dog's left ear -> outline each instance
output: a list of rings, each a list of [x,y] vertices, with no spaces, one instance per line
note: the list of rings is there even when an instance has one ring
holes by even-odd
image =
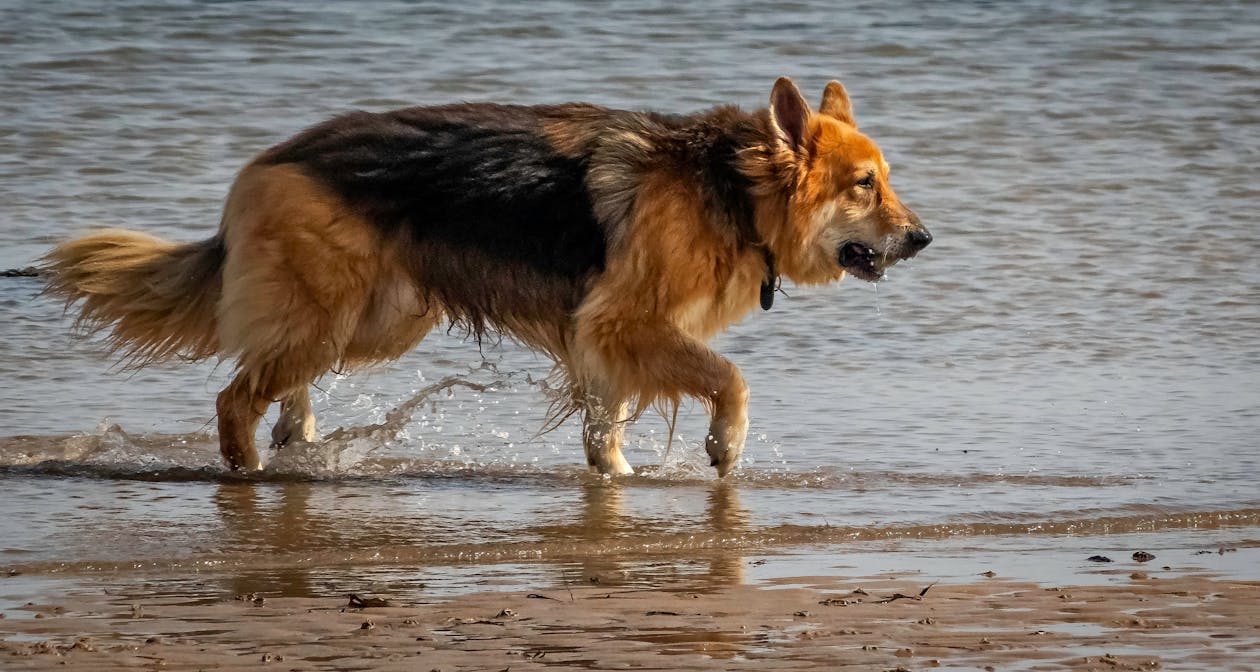
[[[775,83],[770,96],[770,116],[780,139],[794,152],[798,151],[808,142],[809,128],[810,108],[793,82],[787,77],[780,77]]]
[[[833,80],[825,88],[819,112],[856,127],[856,122],[853,115],[852,104],[844,88],[840,82]]]

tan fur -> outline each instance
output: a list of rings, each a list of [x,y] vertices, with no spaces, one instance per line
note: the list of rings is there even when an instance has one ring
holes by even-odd
[[[735,322],[755,306],[758,287],[765,273],[763,256],[751,250],[737,251],[706,225],[704,212],[685,182],[663,173],[644,184],[626,239],[609,262],[608,269],[578,312],[575,362],[571,365],[584,390],[596,390],[594,401],[604,408],[622,408],[631,401],[637,405],[636,416],[653,403],[677,404],[683,395],[694,397],[714,411],[708,444],[708,451],[723,475],[733,466],[732,444],[742,445],[748,422],[745,408],[749,389],[733,364],[708,349],[703,342],[715,332]],[[594,446],[595,455],[611,454],[603,460],[593,458],[588,444],[588,458],[598,470],[624,474],[624,458],[610,446]],[[645,288],[644,278],[653,279]]]
[[[306,386],[332,367],[354,368],[394,359],[413,348],[443,317],[440,308],[425,305],[403,268],[395,242],[380,240],[374,228],[298,172],[289,168],[249,166],[241,172],[228,198],[219,234],[207,242],[178,245],[135,232],[107,230],[65,243],[49,252],[50,292],[70,302],[83,300],[80,319],[88,327],[112,326],[110,343],[140,366],[178,355],[203,359],[212,355],[237,358],[237,375],[217,401],[224,458],[233,468],[256,469],[262,465],[253,446],[253,431],[269,404],[283,399],[282,417],[272,434],[275,445],[314,438],[314,422]]]
[[[129,231],[105,231],[62,244],[48,254],[49,291],[71,303],[82,300],[82,325],[110,329],[110,346],[141,365],[178,355],[199,358],[215,355],[236,360],[236,377],[217,399],[221,451],[232,469],[261,468],[252,435],[269,404],[281,401],[281,417],[272,432],[273,447],[317,436],[307,386],[329,369],[357,368],[401,357],[444,319],[462,320],[440,292],[463,287],[470,273],[503,274],[500,285],[529,291],[474,297],[493,328],[555,358],[564,383],[554,418],[582,411],[584,448],[591,468],[602,473],[631,473],[621,450],[625,425],[653,404],[676,408],[683,397],[695,397],[712,413],[705,449],[721,476],[736,467],[747,435],[749,389],[736,366],[707,347],[705,341],[753,311],[772,259],[779,273],[799,283],[831,282],[847,274],[837,261],[837,249],[857,241],[879,255],[875,270],[918,252],[905,234],[924,230],[888,185],[888,167],[874,142],[856,130],[849,98],[838,82],[828,84],[819,113],[810,111],[790,79],[775,83],[770,108],[754,116],[717,111],[710,118],[755,121],[755,140],[733,158],[750,187],[740,211],[753,210],[743,229],[713,210],[713,192],[690,171],[653,161],[660,124],[641,114],[610,117],[600,108],[577,106],[541,131],[558,150],[574,157],[593,155],[585,181],[596,217],[607,225],[605,268],[575,282],[518,269],[403,233],[390,233],[292,164],[258,160],[241,171],[229,194],[219,233],[207,242],[179,245]],[[480,336],[484,317],[465,308],[462,324]]]
[[[221,428],[226,423],[228,440],[223,442],[224,457],[234,466],[257,468],[261,465],[252,447],[252,430],[270,402],[298,393],[288,418],[306,434],[309,401],[303,401],[307,385],[331,368],[355,368],[397,358],[415,346],[442,318],[442,311],[422,298],[404,271],[396,241],[383,240],[371,225],[292,167],[248,167],[241,173],[229,197],[225,212],[223,233],[228,253],[224,267],[223,297],[217,309],[223,356],[236,356],[239,374],[219,400]],[[287,432],[277,429],[274,437],[279,445]]]
[[[76,325],[91,331],[109,329],[108,341],[111,352],[121,354],[131,366],[142,366],[178,355],[192,359],[202,359],[218,353],[214,308],[220,296],[221,241],[217,237],[197,243],[176,244],[139,232],[109,229],[60,244],[43,258],[50,277],[47,291],[69,304],[82,301]]]
[[[629,227],[620,233],[607,270],[578,312],[575,361],[570,366],[590,397],[591,413],[599,419],[633,401],[639,413],[653,402],[676,406],[681,396],[695,397],[712,411],[706,449],[721,476],[736,466],[747,434],[749,389],[735,366],[703,344],[710,336],[738,321],[752,309],[766,269],[763,255],[717,235],[687,176],[657,171],[638,181],[633,192],[627,185],[627,171],[606,171],[598,176],[600,185],[620,201],[634,193]],[[828,84],[819,114],[811,113],[791,81],[783,77],[772,92],[769,120],[777,132],[773,143],[746,151],[743,169],[754,180],[756,229],[782,274],[803,285],[839,281],[846,272],[836,264],[836,248],[850,240],[863,241],[883,256],[879,263],[890,264],[907,255],[898,236],[919,227],[918,218],[901,204],[888,184],[888,167],[875,143],[857,131],[849,98],[838,82]],[[615,436],[603,443],[587,434],[587,455],[594,469],[608,474],[628,471]],[[855,185],[867,170],[879,176],[872,190]]]

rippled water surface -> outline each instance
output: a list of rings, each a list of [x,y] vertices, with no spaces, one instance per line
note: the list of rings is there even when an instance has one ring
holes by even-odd
[[[1260,525],[1260,263],[1260,5],[1252,3],[873,3],[842,8],[833,3],[458,3],[310,3],[16,2],[0,8],[0,269],[27,267],[54,242],[96,226],[126,226],[185,241],[210,236],[233,172],[260,149],[336,112],[466,100],[536,102],[576,101],[683,112],[727,102],[759,108],[776,76],[789,74],[815,99],[828,79],[841,78],[854,98],[859,122],[885,149],[899,194],[932,229],[937,242],[880,284],[798,289],[717,339],[714,346],[742,367],[753,390],[751,436],[742,470],[730,483],[714,484],[702,454],[703,412],[684,409],[672,448],[658,419],[633,427],[626,455],[643,473],[613,484],[583,474],[579,433],[572,423],[540,438],[547,361],[508,342],[478,346],[437,332],[405,359],[376,372],[324,378],[315,396],[324,441],[272,457],[269,477],[251,484],[224,477],[213,438],[213,398],[231,366],[174,365],[133,373],[116,371],[97,340],[73,338],[60,306],[40,296],[38,279],[0,277],[0,564],[34,575],[144,567],[305,567],[481,563],[783,550],[818,544],[976,537],[976,544],[1047,535],[1209,530],[1248,539]]]

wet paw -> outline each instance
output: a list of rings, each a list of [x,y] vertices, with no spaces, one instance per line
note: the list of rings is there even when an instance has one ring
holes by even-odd
[[[719,477],[724,477],[736,467],[744,446],[745,438],[747,431],[747,420],[737,425],[728,425],[722,430],[711,430],[706,439],[706,450],[711,460],[710,465],[716,468]]]
[[[316,437],[314,418],[310,417],[295,422],[291,421],[286,422],[283,417],[273,428],[271,433],[272,437],[270,449],[277,450],[298,441],[309,442],[314,441]]]

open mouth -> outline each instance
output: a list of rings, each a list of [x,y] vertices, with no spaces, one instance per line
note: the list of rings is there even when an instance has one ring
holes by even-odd
[[[838,263],[844,270],[858,278],[870,282],[875,282],[882,278],[884,270],[887,266],[891,265],[884,255],[863,244],[855,242],[848,242],[840,247],[838,254]]]

